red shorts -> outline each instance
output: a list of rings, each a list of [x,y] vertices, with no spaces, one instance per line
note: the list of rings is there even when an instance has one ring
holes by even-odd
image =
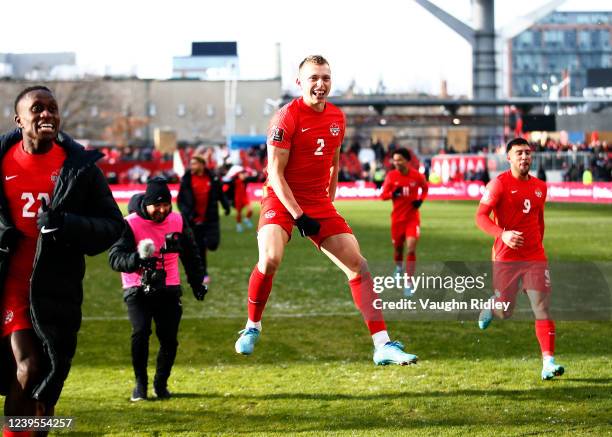
[[[521,290],[535,290],[541,292],[551,292],[550,274],[547,261],[493,261],[493,284],[499,301],[513,301],[519,290],[519,280]]]
[[[3,308],[2,313],[2,327],[1,332],[3,338],[9,335],[13,332],[25,329],[33,329],[32,323],[30,317],[30,309],[29,305],[20,305],[22,306],[8,307]]]
[[[352,230],[341,215],[336,210],[328,198],[320,205],[301,206],[305,214],[318,221],[320,225],[320,230],[318,234],[309,236],[310,240],[320,249],[322,244],[325,239],[331,236],[346,233],[352,234]],[[262,199],[261,206],[261,211],[258,226],[258,230],[264,226],[270,224],[280,225],[291,239],[292,229],[296,222],[278,198],[270,196]]]
[[[414,219],[398,221],[392,220],[391,225],[391,233],[392,243],[394,247],[402,246],[407,238],[419,238],[420,234],[420,223],[419,219],[415,218]]]

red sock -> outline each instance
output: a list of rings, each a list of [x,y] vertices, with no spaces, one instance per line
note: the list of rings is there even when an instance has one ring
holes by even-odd
[[[258,322],[261,320],[264,309],[271,291],[274,274],[264,275],[266,274],[261,273],[256,264],[250,276],[248,290],[248,316],[251,321]]]
[[[246,218],[250,219],[252,216],[253,212],[252,210],[248,210],[246,214]]]
[[[555,324],[553,320],[535,320],[535,331],[541,350],[543,356],[554,356],[555,342]]]
[[[403,243],[402,246],[396,247],[394,247],[394,261],[397,263],[401,263],[403,260]]]
[[[373,281],[369,271],[349,281],[350,286],[354,302],[356,306],[361,312],[365,322],[371,335],[381,331],[386,330],[386,326],[382,310],[374,308],[372,303],[377,297],[373,290]]]
[[[416,269],[416,252],[412,252],[407,254],[406,259],[406,272],[408,276],[413,277]]]

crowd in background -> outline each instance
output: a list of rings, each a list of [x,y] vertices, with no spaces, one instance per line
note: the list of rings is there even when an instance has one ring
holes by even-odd
[[[100,150],[106,155],[100,163],[110,183],[145,183],[154,176],[164,176],[172,182],[179,182],[174,166],[174,154],[165,154],[151,147],[105,147]],[[345,145],[340,156],[339,181],[348,182],[365,180],[381,185],[386,173],[391,167],[392,151],[401,146],[393,142],[386,146],[378,141],[371,141],[365,148],[358,141]],[[560,156],[577,152],[586,152],[591,154],[586,165],[568,160],[563,162],[563,181],[612,181],[612,154],[606,142],[597,141],[589,144],[565,144],[549,139],[544,144],[532,143],[535,152],[554,152]],[[192,155],[196,152],[206,158],[208,167],[215,170],[222,176],[234,165],[240,165],[249,170],[257,181],[265,181],[265,169],[267,162],[265,144],[231,152],[225,144],[211,146],[187,146],[178,149],[183,163],[188,163]],[[413,166],[428,176],[431,162],[431,157],[427,156],[418,157],[414,154]],[[486,183],[488,179],[488,171],[468,172],[461,176],[466,180],[480,180]],[[440,148],[440,153],[449,154],[456,153],[451,145]],[[545,171],[549,168],[538,168],[539,175],[545,178]],[[500,154],[504,153],[504,146],[500,145],[496,150]]]

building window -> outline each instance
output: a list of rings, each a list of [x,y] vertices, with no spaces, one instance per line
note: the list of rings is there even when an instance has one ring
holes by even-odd
[[[97,117],[99,113],[98,107],[94,105],[93,107],[92,105],[90,112],[90,116],[93,118]]]
[[[210,104],[207,104],[206,107],[206,115],[211,118],[214,117],[215,113],[215,110],[214,105]]]
[[[157,115],[157,111],[156,106],[154,103],[149,103],[148,110],[148,115],[151,117],[153,117]]]
[[[177,116],[180,117],[184,117],[186,114],[186,108],[185,104],[181,103],[179,103],[177,107]]]
[[[586,30],[582,30],[578,32],[578,42],[579,48],[584,49],[589,48],[591,39],[590,38],[590,32]]]
[[[532,47],[533,43],[533,35],[531,31],[526,31],[522,33],[517,37],[518,46],[522,48]]]
[[[574,48],[576,47],[576,38],[577,38],[576,34],[576,30],[568,30],[564,32],[564,43],[565,47]]]
[[[235,115],[239,117],[243,115],[243,110],[242,105],[237,103],[235,107]]]
[[[560,46],[563,40],[563,32],[558,30],[547,30],[543,32],[543,37],[544,43],[546,47],[555,48]]]

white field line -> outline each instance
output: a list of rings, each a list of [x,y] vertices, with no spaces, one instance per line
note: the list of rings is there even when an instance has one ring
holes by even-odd
[[[344,317],[359,316],[358,312],[333,313],[327,312],[313,312],[309,313],[282,313],[269,315],[266,319],[281,318],[297,318],[320,317]],[[230,314],[226,315],[187,315],[182,317],[183,320],[218,319],[236,319],[245,318],[247,314]],[[101,321],[128,320],[127,314],[124,316],[83,316],[82,321]],[[404,319],[396,317],[388,316],[385,318],[390,321],[400,321],[404,320],[411,321],[428,321],[422,318],[413,319],[409,318]],[[532,309],[516,309],[513,313],[531,313]],[[554,313],[574,312],[574,309],[555,309]],[[601,312],[612,311],[612,307],[599,307],[596,312]],[[440,310],[434,311],[426,311],[434,314],[442,314],[446,311]],[[431,321],[455,321],[455,319],[450,318],[445,320],[437,319]],[[419,317],[425,314],[420,312]],[[475,309],[473,312],[477,312]]]

